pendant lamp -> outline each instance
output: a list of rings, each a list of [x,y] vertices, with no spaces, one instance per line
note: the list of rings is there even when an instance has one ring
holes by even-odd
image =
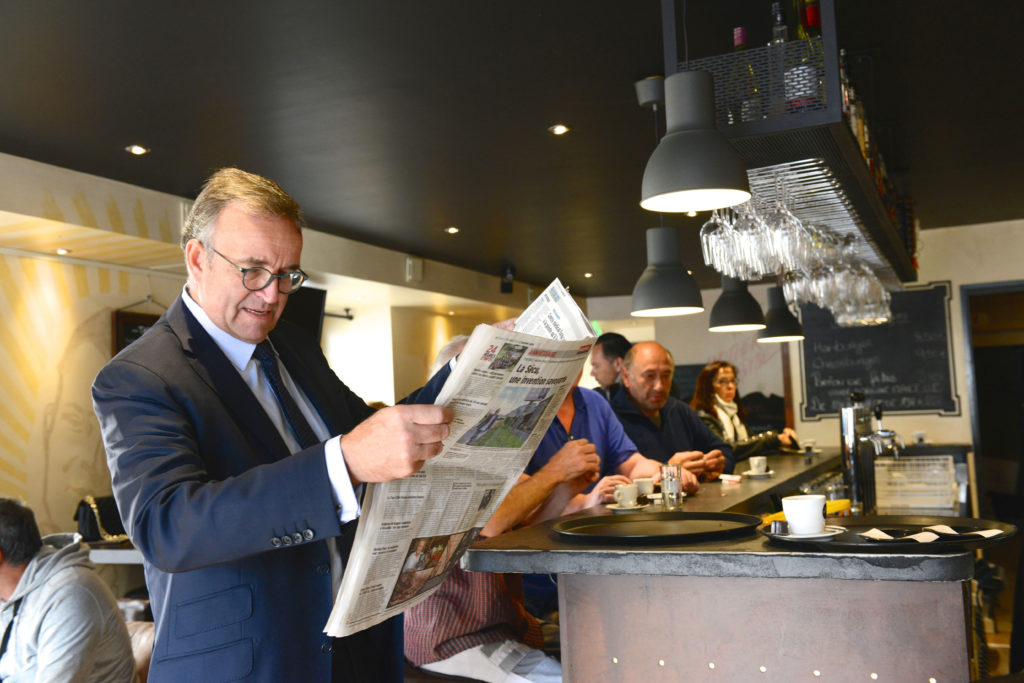
[[[762,343],[770,343],[792,341],[802,341],[805,337],[801,323],[790,310],[785,299],[783,288],[779,286],[774,286],[768,289],[768,309],[765,315],[766,327],[758,332],[757,342]]]
[[[706,71],[682,71],[667,77],[664,82],[667,133],[661,140],[647,163],[643,177],[641,207],[654,212],[676,212],[705,211],[732,206],[748,200],[751,196],[747,174],[741,157],[715,125],[713,76]]]
[[[648,264],[633,289],[631,315],[638,317],[653,317],[676,316],[698,313],[704,310],[700,289],[692,275],[682,266],[679,256],[679,241],[677,228],[672,227],[657,227],[646,230],[647,260]]]
[[[713,307],[710,316],[709,332],[736,332],[760,330],[765,328],[765,319],[759,304],[749,292],[745,281],[722,275],[722,292],[718,300]]]

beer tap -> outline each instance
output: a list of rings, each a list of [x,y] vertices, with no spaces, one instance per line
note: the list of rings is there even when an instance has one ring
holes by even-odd
[[[874,416],[876,420],[876,429],[873,433],[866,437],[862,437],[861,441],[869,440],[874,445],[876,456],[880,456],[884,454],[891,454],[894,459],[899,459],[901,449],[905,448],[905,443],[901,435],[897,434],[892,430],[882,429],[882,407],[881,403],[876,403],[873,409]]]

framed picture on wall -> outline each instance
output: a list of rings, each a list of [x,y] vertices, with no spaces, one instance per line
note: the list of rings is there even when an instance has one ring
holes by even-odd
[[[156,314],[134,313],[123,311],[113,311],[113,356],[140,337],[160,318]]]

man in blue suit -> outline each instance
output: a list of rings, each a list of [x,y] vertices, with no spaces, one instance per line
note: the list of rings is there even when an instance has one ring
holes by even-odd
[[[126,529],[141,552],[157,629],[149,677],[150,681],[388,681],[402,678],[401,622],[396,618],[347,638],[331,639],[323,633],[354,534],[362,484],[409,476],[440,451],[452,414],[438,405],[401,405],[374,412],[334,375],[316,342],[278,320],[289,296],[307,278],[300,268],[302,215],[297,203],[272,181],[235,169],[221,169],[208,179],[185,223],[182,239],[189,279],[181,296],[144,336],[120,353],[101,370],[93,385],[94,406],[102,429],[114,491]],[[446,366],[410,402],[432,400],[449,372]]]

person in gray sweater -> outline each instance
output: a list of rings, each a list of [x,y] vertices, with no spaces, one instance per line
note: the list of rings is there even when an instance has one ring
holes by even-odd
[[[88,559],[88,547],[82,545],[77,533],[56,534],[41,538],[33,513],[29,508],[12,499],[0,498],[0,598],[4,601],[0,607],[0,681],[20,681],[129,683],[136,680],[130,640],[124,620],[111,591],[97,574]]]

